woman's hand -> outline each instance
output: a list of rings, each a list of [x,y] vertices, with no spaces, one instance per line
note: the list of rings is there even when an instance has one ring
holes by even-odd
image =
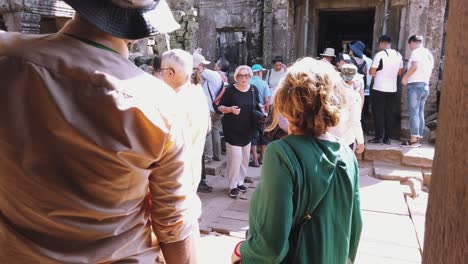
[[[241,257],[239,257],[233,253],[231,257],[231,262],[232,264],[236,264],[241,263]]]
[[[239,114],[241,110],[238,106],[231,106],[230,108],[230,112],[235,115],[239,115]]]
[[[358,155],[359,154],[363,153],[365,146],[364,148],[364,144],[357,144],[355,151]]]
[[[240,264],[242,259],[240,253],[240,247],[244,241],[240,241],[235,247],[231,257],[231,263],[234,264]]]

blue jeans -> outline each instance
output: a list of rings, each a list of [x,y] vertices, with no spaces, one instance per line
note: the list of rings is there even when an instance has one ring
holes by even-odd
[[[418,82],[412,83],[407,84],[407,99],[410,121],[410,132],[411,136],[416,137],[422,138],[423,136],[425,125],[424,111],[425,103],[429,93],[427,84],[423,82]]]

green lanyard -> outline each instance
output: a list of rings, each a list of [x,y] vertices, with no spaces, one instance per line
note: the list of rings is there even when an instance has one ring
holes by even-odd
[[[67,33],[61,33],[63,34],[76,39],[85,43],[101,49],[113,52],[119,54],[118,52],[108,47],[90,40],[83,38]]]

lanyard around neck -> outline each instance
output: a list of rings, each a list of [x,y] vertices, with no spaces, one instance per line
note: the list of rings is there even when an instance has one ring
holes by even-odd
[[[98,48],[109,51],[119,54],[118,52],[108,47],[90,40],[77,36],[72,34],[66,33],[61,33],[63,34],[76,39],[80,41]]]

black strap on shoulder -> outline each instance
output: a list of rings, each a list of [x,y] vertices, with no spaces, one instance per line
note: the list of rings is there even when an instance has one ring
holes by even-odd
[[[209,84],[209,83],[210,82],[206,81],[207,86],[209,94],[210,94],[210,99],[211,97],[212,102],[214,102],[213,96],[210,89]]]

